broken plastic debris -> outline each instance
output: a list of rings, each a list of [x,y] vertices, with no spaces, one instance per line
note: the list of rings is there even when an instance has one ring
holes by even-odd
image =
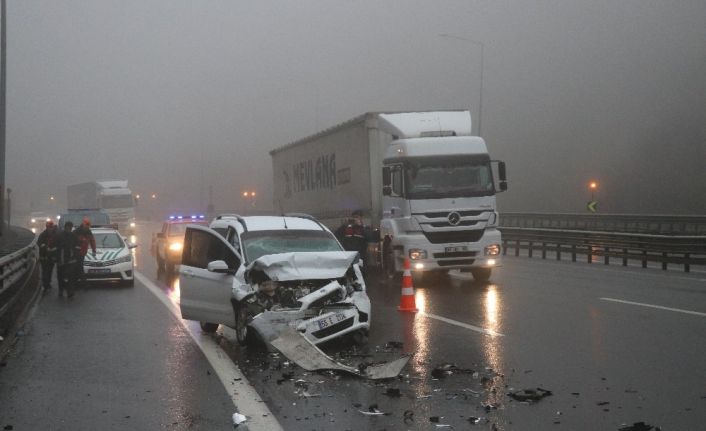
[[[383,412],[379,410],[377,404],[372,404],[371,406],[370,404],[368,411],[365,411],[359,410],[359,412],[365,415],[372,416],[377,416],[388,415],[388,413]]]
[[[474,417],[472,416],[468,418],[468,420],[471,424],[475,425],[480,423],[482,419],[483,418],[478,417]]]
[[[300,333],[290,328],[281,332],[279,337],[270,343],[290,360],[294,362],[301,367],[308,371],[325,370],[333,370],[342,371],[362,377],[372,379],[387,379],[397,377],[411,357],[404,356],[396,360],[383,364],[366,366],[364,370],[360,370],[356,368],[344,365],[334,360],[313,344]]]
[[[545,397],[553,395],[551,391],[540,388],[535,389],[526,389],[518,391],[508,393],[508,396],[518,401],[538,401]]]
[[[656,427],[652,426],[643,422],[637,422],[632,425],[619,428],[619,431],[649,431]],[[659,427],[656,428],[659,429]]]
[[[243,423],[247,420],[246,416],[236,412],[232,416],[233,423],[235,427],[236,427]]]

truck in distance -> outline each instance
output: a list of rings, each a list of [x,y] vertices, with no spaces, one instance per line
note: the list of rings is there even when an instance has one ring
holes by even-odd
[[[379,242],[368,250],[376,255],[367,261],[380,265],[390,277],[402,271],[404,258],[410,258],[413,271],[447,273],[450,269],[471,272],[477,281],[488,281],[493,268],[500,265],[501,235],[497,228],[496,193],[507,189],[504,162],[491,160],[484,139],[471,134],[471,118],[469,110],[415,112],[367,113],[311,136],[301,139],[270,152],[273,165],[275,207],[285,212],[299,212],[311,214],[333,229],[354,210],[362,209],[370,226],[380,232]],[[497,163],[498,179],[494,177],[493,163]]]
[[[117,225],[120,232],[131,232],[135,227],[135,204],[132,192],[129,188],[127,180],[100,180],[71,185],[67,189],[67,205],[69,212],[91,210],[98,210],[108,214],[111,223]]]

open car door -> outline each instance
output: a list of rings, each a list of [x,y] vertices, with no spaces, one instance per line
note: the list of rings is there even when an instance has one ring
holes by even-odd
[[[235,273],[243,261],[238,254],[222,236],[208,227],[196,225],[187,225],[184,240],[182,254],[182,261],[179,271],[180,299],[181,318],[203,322],[222,324],[233,327],[235,322],[234,311],[231,302],[232,288]]]

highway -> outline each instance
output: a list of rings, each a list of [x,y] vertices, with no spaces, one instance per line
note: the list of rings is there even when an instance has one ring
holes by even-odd
[[[394,359],[407,354],[412,358],[397,380],[376,382],[330,372],[310,373],[263,348],[238,347],[232,329],[220,327],[215,336],[201,334],[198,324],[179,319],[179,278],[158,272],[149,251],[150,236],[157,225],[141,225],[136,236],[137,280],[134,288],[93,285],[70,301],[49,294],[40,300],[19,341],[0,369],[0,427],[7,429],[232,429],[231,415],[237,411],[248,416],[248,429],[324,430],[467,429],[525,430],[616,430],[640,421],[665,430],[701,430],[706,420],[706,273],[694,271],[689,273],[507,256],[488,284],[483,286],[460,274],[438,280],[415,279],[415,297],[420,313],[399,313],[400,287],[371,274],[367,289],[373,305],[371,333],[366,347],[355,347],[348,339],[322,346],[324,351],[344,363],[356,366]]]

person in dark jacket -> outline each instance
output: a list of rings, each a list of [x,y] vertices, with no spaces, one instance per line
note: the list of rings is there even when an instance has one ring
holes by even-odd
[[[90,246],[94,258],[96,255],[96,244],[95,239],[90,228],[90,221],[88,217],[84,217],[82,224],[73,231],[77,239],[80,250],[76,257],[76,278],[84,285],[86,281],[86,276],[84,270],[84,260]]]
[[[56,238],[57,237],[56,226],[50,219],[45,225],[46,229],[38,236],[37,243],[39,250],[39,258],[41,266],[42,280],[42,285],[45,293],[52,288],[51,283],[53,272],[57,257]]]
[[[364,267],[367,257],[368,240],[371,236],[368,228],[363,224],[363,213],[359,210],[355,210],[349,219],[340,226],[334,233],[345,250],[350,251],[358,251]]]
[[[58,234],[56,239],[57,255],[57,275],[59,287],[59,297],[63,295],[65,289],[69,298],[74,297],[74,292],[76,280],[75,279],[77,256],[80,250],[76,235],[72,232],[73,226],[73,222],[67,221],[64,225],[64,229]]]

